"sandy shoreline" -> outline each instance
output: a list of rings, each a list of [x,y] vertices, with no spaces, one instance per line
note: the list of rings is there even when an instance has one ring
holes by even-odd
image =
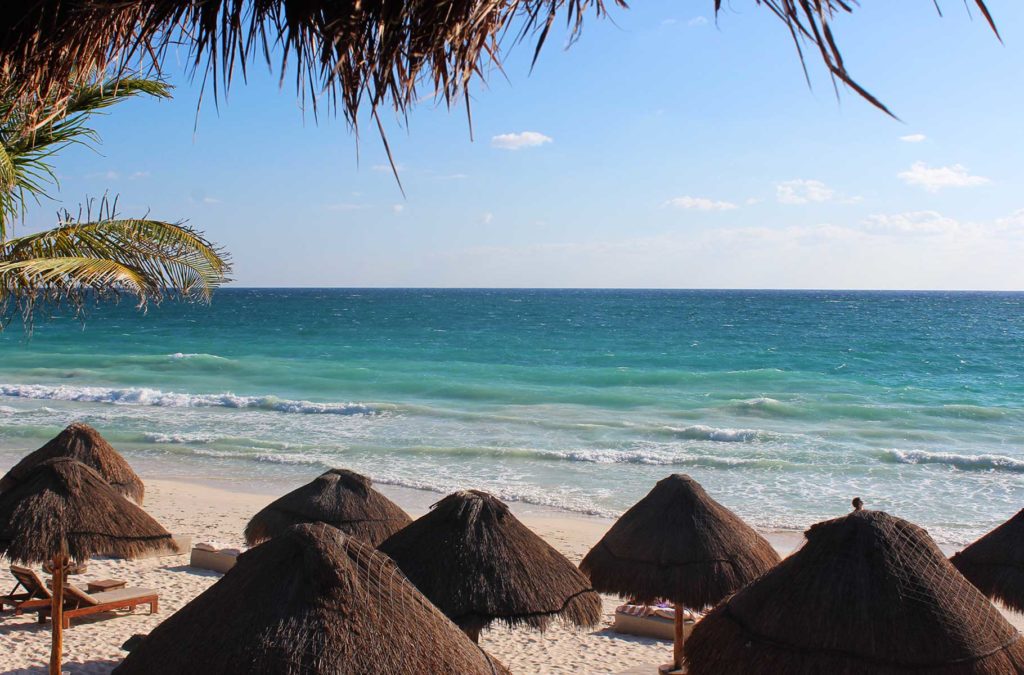
[[[143,608],[134,615],[76,623],[65,636],[65,670],[70,673],[107,673],[126,655],[119,646],[134,633],[145,633],[217,580],[221,575],[188,567],[187,554],[139,561],[93,560],[81,581],[111,577],[129,580],[131,585],[160,589],[160,612],[150,617]],[[557,625],[543,634],[524,629],[495,628],[482,634],[481,644],[519,675],[575,673],[614,674],[638,667],[662,663],[670,657],[670,643],[618,635],[608,629],[617,600],[607,595],[604,599],[604,622],[597,630],[579,631]],[[241,548],[243,526],[257,510],[297,485],[282,485],[274,491],[231,489],[208,484],[145,478],[147,491],[145,508],[174,534],[193,536],[193,541],[210,541]],[[612,521],[521,504],[509,505],[523,522],[576,563],[607,529]],[[6,614],[0,621],[0,673],[44,673],[50,634],[47,626],[38,626],[34,616],[14,617]],[[435,493],[383,485],[380,489],[416,518],[439,498]],[[800,546],[800,532],[771,532],[765,534],[783,556]],[[1024,624],[1019,617],[1010,616],[1019,629]]]

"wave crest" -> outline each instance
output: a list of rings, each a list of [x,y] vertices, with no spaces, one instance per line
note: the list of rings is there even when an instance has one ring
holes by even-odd
[[[1001,471],[1019,473],[1024,473],[1024,460],[1012,458],[1007,456],[987,454],[981,455],[964,455],[953,453],[918,451],[888,450],[885,454],[885,459],[892,462],[902,464],[934,464],[945,465],[963,470],[986,471]]]
[[[705,425],[693,425],[684,427],[665,427],[671,436],[684,439],[723,442],[748,442],[758,440],[768,436],[765,432],[754,429],[717,428]]]
[[[194,394],[170,392],[147,388],[119,388],[8,384],[0,384],[0,395],[28,399],[103,403],[127,405],[186,408],[199,407],[251,408],[288,413],[315,414],[356,415],[381,414],[371,406],[361,403],[321,403],[308,401],[281,399],[275,396],[239,396],[231,393],[211,394]]]

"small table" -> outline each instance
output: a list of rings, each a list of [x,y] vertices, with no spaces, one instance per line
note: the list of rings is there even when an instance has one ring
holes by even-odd
[[[95,593],[109,591],[124,588],[127,582],[123,580],[111,579],[104,579],[87,582],[87,593]]]

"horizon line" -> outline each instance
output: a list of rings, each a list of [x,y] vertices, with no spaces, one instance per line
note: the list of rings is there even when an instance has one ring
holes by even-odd
[[[809,287],[793,288],[778,287],[750,288],[695,287],[637,287],[535,286],[392,286],[255,286],[228,285],[218,288],[216,292],[231,290],[352,290],[373,291],[396,290],[435,291],[668,291],[705,292],[818,292],[841,293],[953,293],[968,294],[975,293],[1024,294],[1024,289],[915,289],[911,288],[899,289],[875,288],[822,288]]]

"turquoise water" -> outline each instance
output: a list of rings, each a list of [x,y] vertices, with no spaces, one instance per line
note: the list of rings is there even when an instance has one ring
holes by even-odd
[[[171,477],[250,483],[313,476],[327,466],[348,466],[387,483],[444,491],[477,486],[511,499],[606,515],[618,514],[669,472],[690,472],[721,501],[761,527],[800,527],[845,511],[851,496],[914,520],[948,543],[964,542],[1024,507],[1024,294],[675,291],[277,290],[227,289],[209,306],[165,306],[141,315],[128,304],[93,310],[84,326],[67,317],[41,323],[29,341],[16,325],[0,336],[0,467],[40,444],[73,419],[92,423],[144,470]]]

